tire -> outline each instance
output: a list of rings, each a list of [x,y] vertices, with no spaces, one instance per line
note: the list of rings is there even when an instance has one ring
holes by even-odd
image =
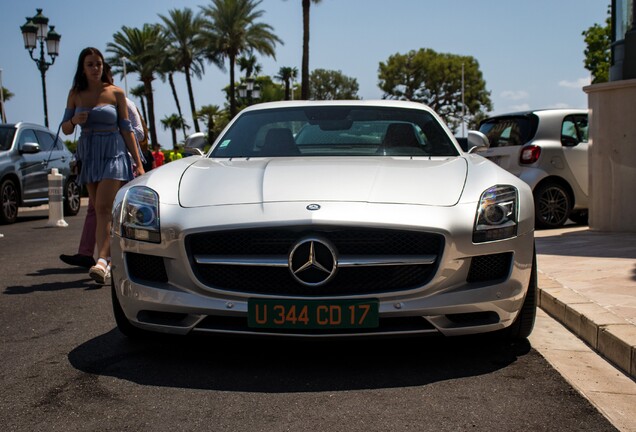
[[[533,254],[532,268],[528,288],[524,302],[520,311],[512,325],[506,329],[506,333],[507,339],[514,340],[519,340],[527,338],[531,333],[533,329],[536,317],[537,300],[538,294],[537,273],[536,250]]]
[[[17,218],[19,202],[19,191],[14,181],[10,179],[5,179],[0,186],[0,224],[11,224],[15,222]]]
[[[589,214],[588,210],[581,210],[577,211],[572,211],[569,217],[569,219],[579,225],[587,225],[588,223],[588,218]]]
[[[535,226],[538,228],[557,228],[563,226],[569,217],[573,206],[572,199],[567,189],[557,182],[547,182],[539,185],[534,191],[535,211]]]
[[[74,216],[78,214],[80,210],[81,202],[81,188],[76,182],[74,178],[70,178],[67,182],[64,189],[64,216]]]
[[[130,322],[126,317],[120,304],[115,291],[114,283],[114,279],[111,274],[111,293],[114,317],[119,331],[127,337],[131,339],[139,339],[150,334],[148,332],[136,327],[130,323]]]

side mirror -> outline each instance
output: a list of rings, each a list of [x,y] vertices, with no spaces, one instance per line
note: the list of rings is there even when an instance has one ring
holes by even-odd
[[[489,149],[489,141],[486,135],[481,132],[473,130],[468,130],[467,141],[468,153],[483,151]]]
[[[27,143],[23,143],[20,147],[20,152],[22,153],[26,153],[31,154],[38,153],[40,150],[39,144],[31,142],[25,142]]]
[[[188,136],[185,141],[184,152],[189,154],[202,155],[204,154],[203,150],[207,144],[206,135],[202,132],[197,132]]]

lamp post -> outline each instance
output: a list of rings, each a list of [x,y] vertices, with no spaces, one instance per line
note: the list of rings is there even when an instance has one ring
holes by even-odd
[[[259,99],[261,94],[260,95],[261,90],[259,86],[255,84],[254,78],[246,78],[245,83],[239,85],[238,90],[240,98],[248,98],[248,104],[252,104],[251,103],[253,99]]]
[[[25,47],[29,52],[31,58],[36,64],[41,75],[44,107],[44,122],[46,127],[49,128],[45,76],[48,69],[54,62],[59,53],[59,47],[61,35],[54,30],[54,26],[48,26],[49,19],[42,14],[42,9],[36,9],[37,13],[34,17],[26,18],[27,22],[20,28],[22,32]],[[48,54],[51,58],[50,62],[45,61],[44,46],[45,41]],[[38,40],[40,48],[39,57],[34,57],[33,53],[37,45]]]

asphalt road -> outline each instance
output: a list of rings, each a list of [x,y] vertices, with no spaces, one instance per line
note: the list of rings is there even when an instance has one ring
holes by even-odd
[[[60,253],[75,253],[85,213],[84,207],[78,216],[66,219],[68,228],[46,228],[47,212],[25,212],[15,225],[0,226],[0,383],[0,428],[4,431],[279,431],[556,431],[604,431],[617,430],[585,399],[581,396],[527,343],[503,344],[484,339],[418,339],[315,343],[208,337],[172,339],[160,338],[140,343],[129,342],[115,327],[110,301],[110,288],[95,285],[84,270],[68,267],[57,259]]]

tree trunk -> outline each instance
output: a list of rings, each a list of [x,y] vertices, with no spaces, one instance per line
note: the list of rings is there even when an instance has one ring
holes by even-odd
[[[310,20],[310,0],[302,0],[303,16],[303,47],[301,81],[301,99],[305,100],[309,100],[309,38],[310,32],[309,28]]]
[[[185,74],[187,87],[190,103],[190,105],[195,132],[200,132],[200,130],[196,114],[196,109],[192,87],[191,79],[190,74],[190,69],[189,64],[185,69]]]
[[[152,80],[147,78],[143,80],[146,97],[148,104],[148,113],[149,121],[147,124],[150,133],[151,143],[151,147],[156,143],[158,143],[156,131],[155,115],[154,110],[154,101],[152,85]]]
[[[230,65],[230,117],[233,118],[236,114],[236,109],[235,86],[235,62],[236,56],[232,53],[229,57]]]
[[[183,121],[183,117],[178,97],[176,89],[173,78],[173,74],[169,72],[168,77],[169,83],[174,97],[177,109],[179,116],[182,120]],[[184,137],[184,141],[187,135],[185,127],[185,122],[183,122],[182,130],[183,130]]]
[[[172,127],[171,128],[171,133],[173,146],[172,146],[174,150],[174,148],[177,144],[177,139],[176,128]]]

